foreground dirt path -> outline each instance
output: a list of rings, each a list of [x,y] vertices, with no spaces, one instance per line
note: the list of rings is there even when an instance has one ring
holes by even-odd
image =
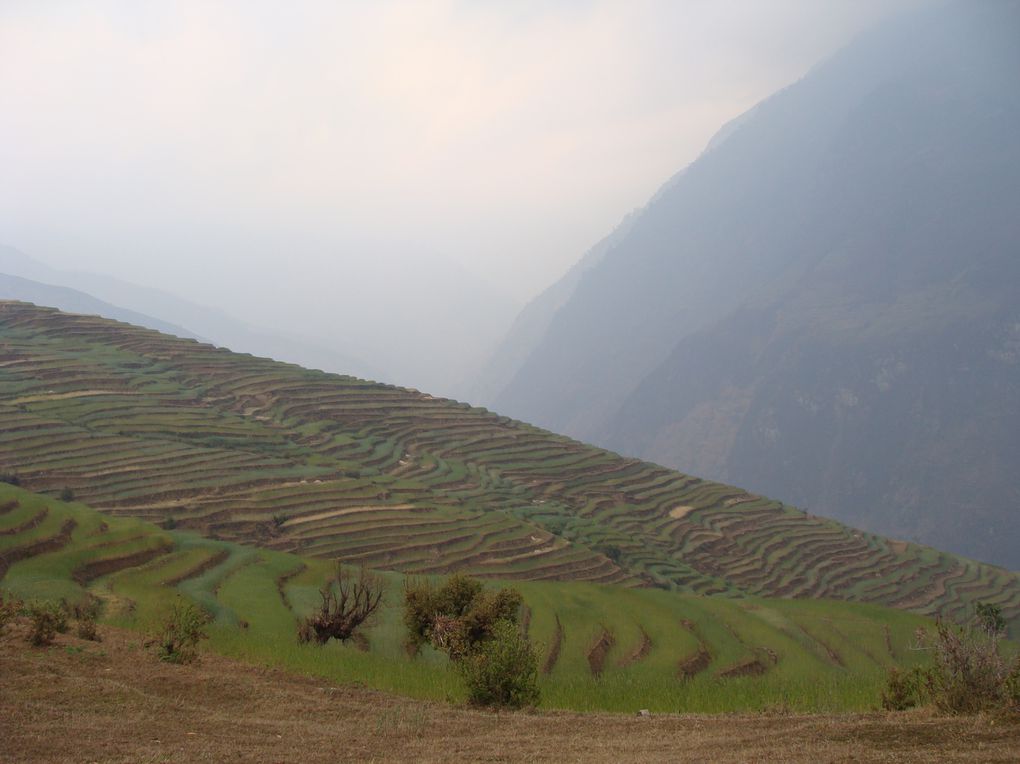
[[[495,714],[409,700],[360,688],[330,688],[318,680],[255,668],[207,654],[198,665],[181,667],[162,664],[140,648],[138,635],[102,628],[102,645],[63,636],[52,649],[28,648],[23,639],[23,624],[14,624],[0,640],[0,762],[172,762],[227,761],[277,762],[398,761],[536,761],[885,762],[940,761],[1016,762],[1020,757],[1020,724],[988,718],[945,719],[923,714],[816,716],[785,715],[669,716],[641,717],[563,713]]]

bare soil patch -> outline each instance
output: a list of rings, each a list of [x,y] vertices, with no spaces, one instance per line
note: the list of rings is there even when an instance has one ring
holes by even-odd
[[[141,649],[139,635],[102,627],[103,642],[98,645],[62,635],[50,649],[30,648],[24,641],[25,624],[15,623],[0,640],[0,762],[179,762],[240,760],[250,762],[425,761],[682,762],[686,761],[755,762],[1015,762],[1020,745],[1020,723],[989,717],[937,717],[927,713],[832,715],[656,715],[651,717],[557,712],[492,713],[406,699],[357,687],[325,687],[322,681],[249,666],[209,654],[192,666],[165,665]]]

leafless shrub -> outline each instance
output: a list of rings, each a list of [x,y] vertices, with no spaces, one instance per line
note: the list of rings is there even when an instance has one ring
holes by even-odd
[[[883,707],[892,710],[900,710],[929,702],[942,712],[955,714],[1007,709],[1020,710],[1020,658],[1009,660],[1002,655],[1000,643],[1005,635],[1005,623],[997,606],[978,603],[976,616],[969,625],[961,626],[938,619],[934,639],[923,630],[918,630],[918,643],[932,652],[932,665],[907,672],[892,671],[883,696]]]
[[[301,643],[313,642],[322,646],[332,639],[344,642],[352,638],[359,627],[366,623],[378,609],[383,599],[385,589],[384,580],[362,567],[356,576],[337,560],[335,575],[320,591],[321,603],[319,611],[307,617],[299,626],[298,638]]]

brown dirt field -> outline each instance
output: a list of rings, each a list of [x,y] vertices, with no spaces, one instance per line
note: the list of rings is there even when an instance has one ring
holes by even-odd
[[[328,687],[318,680],[248,666],[210,654],[191,667],[163,664],[140,648],[140,636],[103,627],[100,645],[62,635],[52,648],[31,648],[24,642],[24,622],[14,624],[0,640],[0,762],[165,762],[238,761],[260,762],[413,761],[468,761],[647,762],[651,761],[774,762],[1015,762],[1020,748],[1020,722],[986,717],[939,718],[926,712],[829,716],[781,715],[655,715],[651,717],[557,712],[498,714],[406,699],[357,687]]]

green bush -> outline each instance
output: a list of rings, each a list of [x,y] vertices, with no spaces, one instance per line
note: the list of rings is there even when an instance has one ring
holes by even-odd
[[[533,647],[516,625],[523,598],[515,589],[485,590],[479,580],[458,574],[451,577],[438,589],[426,580],[405,581],[405,602],[404,619],[411,645],[428,643],[445,652],[456,665],[467,686],[469,701],[475,705],[518,708],[537,704],[539,695],[537,683],[538,662]]]
[[[490,637],[497,622],[507,620],[515,623],[523,599],[515,589],[504,589],[497,591],[486,591],[479,580],[456,573],[437,589],[426,580],[405,582],[405,602],[404,619],[410,642],[417,647],[426,642],[445,652],[454,660],[459,660],[474,650],[476,646]]]
[[[180,664],[192,662],[197,656],[197,648],[199,641],[208,637],[205,628],[209,620],[208,615],[200,608],[189,602],[178,600],[172,607],[164,621],[157,643],[157,656],[163,661]]]
[[[503,619],[496,623],[489,638],[457,664],[468,689],[468,700],[472,705],[513,708],[532,707],[539,702],[538,675],[538,658],[530,642],[512,621]]]
[[[60,604],[51,602],[35,602],[28,606],[27,613],[30,619],[31,630],[28,635],[28,641],[35,646],[44,646],[52,644],[57,633],[66,633],[68,626],[67,612]]]

